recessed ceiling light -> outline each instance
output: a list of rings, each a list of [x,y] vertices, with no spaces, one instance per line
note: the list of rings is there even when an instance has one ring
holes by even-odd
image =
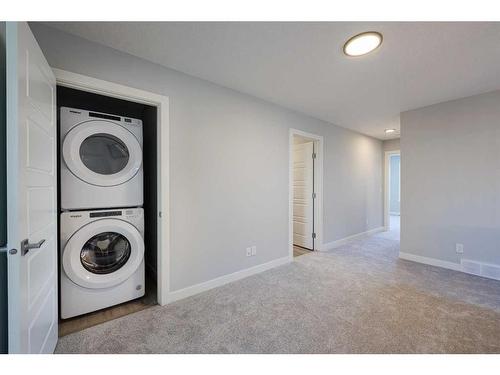
[[[372,31],[370,32],[364,32],[360,34],[354,36],[349,39],[345,44],[343,50],[346,55],[355,57],[364,55],[374,50],[380,46],[383,38],[381,33],[376,32]]]
[[[385,129],[385,133],[388,134],[394,133],[396,130],[394,129]]]

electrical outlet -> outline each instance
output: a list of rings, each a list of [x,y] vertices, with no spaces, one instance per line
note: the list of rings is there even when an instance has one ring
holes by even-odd
[[[257,250],[256,246],[252,246],[251,249],[251,255],[254,256],[256,255],[257,251]]]
[[[456,243],[456,253],[461,254],[465,253],[464,252],[464,245],[459,243]]]
[[[247,247],[246,250],[246,256],[248,257],[252,255],[252,249],[251,247]]]

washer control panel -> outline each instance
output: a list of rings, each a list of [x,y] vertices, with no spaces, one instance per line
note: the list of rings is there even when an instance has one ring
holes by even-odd
[[[67,211],[62,214],[69,216],[69,220],[81,220],[87,218],[93,219],[110,218],[115,217],[127,219],[133,219],[142,217],[143,209],[141,208],[135,208],[131,209],[113,209],[109,210],[87,211]]]
[[[89,216],[90,218],[107,217],[118,216],[122,216],[122,211],[106,211],[102,212],[90,212]]]

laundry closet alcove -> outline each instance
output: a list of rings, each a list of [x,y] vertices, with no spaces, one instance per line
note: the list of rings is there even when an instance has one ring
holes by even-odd
[[[54,69],[57,81],[57,114],[58,134],[65,135],[60,133],[61,121],[61,108],[75,108],[85,111],[91,111],[99,116],[113,115],[142,122],[142,170],[144,202],[142,206],[144,218],[144,256],[146,280],[146,296],[104,310],[73,318],[74,322],[70,324],[64,321],[60,321],[60,335],[64,335],[96,324],[146,308],[153,304],[165,305],[168,301],[169,285],[169,269],[168,191],[168,98],[166,97],[68,72]],[[61,185],[61,152],[61,147],[58,151],[58,185]],[[67,213],[61,202],[61,189],[58,189],[58,212]],[[135,211],[125,211],[125,207],[119,207],[125,213],[135,215]],[[58,225],[61,230],[61,214]],[[62,254],[60,248],[57,254]],[[60,272],[64,272],[61,265]]]

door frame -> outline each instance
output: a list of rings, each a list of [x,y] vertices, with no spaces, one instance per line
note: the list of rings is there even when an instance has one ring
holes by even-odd
[[[323,136],[317,135],[300,130],[291,128],[289,130],[289,256],[290,260],[293,260],[293,154],[294,136],[299,136],[311,139],[315,142],[315,146],[317,146],[315,163],[314,164],[314,175],[315,179],[314,184],[314,189],[316,193],[314,218],[316,238],[314,242],[314,251],[322,251],[323,247],[323,168],[324,140]]]
[[[391,156],[397,155],[401,155],[400,149],[397,150],[385,151],[384,164],[384,230],[386,231],[390,230],[390,181],[391,176],[390,169],[390,160]],[[401,183],[401,174],[400,176],[400,185]]]
[[[157,301],[160,306],[169,303],[170,285],[170,217],[169,213],[170,207],[170,194],[169,183],[170,179],[169,158],[169,97],[130,87],[59,69],[52,67],[58,85],[107,96],[157,107],[157,151],[157,177],[158,221],[157,260]]]

